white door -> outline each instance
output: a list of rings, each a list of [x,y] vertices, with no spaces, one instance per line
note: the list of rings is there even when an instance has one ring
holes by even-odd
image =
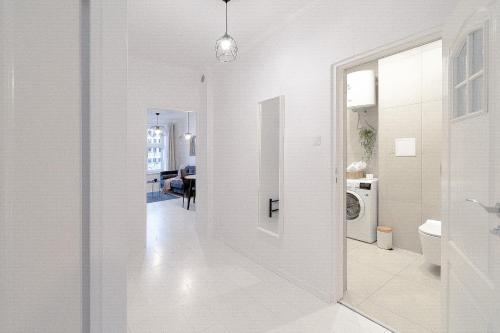
[[[500,194],[500,59],[498,29],[500,13],[500,0],[466,0],[461,3],[446,25],[444,40],[445,73],[447,78],[445,117],[444,122],[448,148],[443,167],[444,183],[443,266],[443,280],[445,288],[443,303],[445,332],[500,332],[500,216],[499,212]]]

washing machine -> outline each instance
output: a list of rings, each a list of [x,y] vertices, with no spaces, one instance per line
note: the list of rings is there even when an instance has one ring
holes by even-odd
[[[347,179],[346,209],[347,237],[369,243],[372,243],[376,241],[377,229],[377,203],[377,179]]]

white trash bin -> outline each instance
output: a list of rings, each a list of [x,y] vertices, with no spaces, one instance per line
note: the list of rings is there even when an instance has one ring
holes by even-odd
[[[393,248],[392,241],[392,231],[393,231],[391,227],[383,226],[378,226],[377,229],[377,245],[379,248],[388,250]]]

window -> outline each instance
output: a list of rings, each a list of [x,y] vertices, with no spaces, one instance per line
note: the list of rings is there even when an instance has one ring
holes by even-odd
[[[486,28],[482,28],[468,34],[464,42],[458,50],[453,59],[453,106],[452,119],[459,118],[471,114],[483,111],[486,111],[486,85],[485,58],[486,54],[485,50]]]
[[[165,170],[166,165],[165,141],[165,132],[161,135],[157,135],[152,131],[147,131],[147,171],[150,172],[161,171]]]

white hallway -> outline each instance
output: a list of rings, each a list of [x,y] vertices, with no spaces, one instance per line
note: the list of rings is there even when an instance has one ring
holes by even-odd
[[[80,332],[85,324],[98,326],[98,332],[126,332],[128,301],[131,332],[165,331],[216,330],[238,332],[246,329],[314,332],[315,324],[326,330],[354,332],[371,323],[336,305],[328,305],[261,268],[198,229],[191,217],[159,223],[150,222],[147,249],[132,253],[127,286],[126,267],[128,249],[142,248],[146,239],[143,144],[146,106],[199,110],[206,126],[206,145],[214,149],[203,157],[207,166],[205,197],[200,190],[198,207],[217,217],[218,237],[266,265],[327,296],[334,295],[335,278],[330,268],[339,261],[334,252],[333,171],[331,65],[347,58],[427,32],[439,31],[459,0],[312,1],[302,8],[302,1],[239,1],[260,10],[250,12],[243,6],[232,6],[233,31],[241,47],[241,58],[232,66],[214,65],[213,43],[222,32],[223,10],[207,1],[164,2],[157,1],[93,1],[92,22],[91,75],[95,75],[90,100],[90,119],[100,119],[84,142],[82,136],[81,0],[3,0],[0,7],[0,70],[1,82],[0,149],[0,332]],[[255,232],[257,201],[257,102],[279,95],[286,96],[287,127],[285,165],[286,232],[280,249]],[[87,143],[94,164],[88,165],[81,148]],[[99,254],[90,271],[85,264],[90,254]],[[96,287],[92,296],[82,276],[88,278]],[[79,190],[89,178],[93,181],[88,192]],[[148,49],[143,45],[163,47],[164,53]],[[87,236],[82,227],[98,226]],[[203,89],[199,84],[203,72],[207,77]],[[29,147],[29,153],[16,153],[20,147]],[[199,10],[201,2],[212,10]],[[299,180],[308,175],[307,187]],[[192,320],[194,314],[206,319]],[[153,21],[171,26],[148,24]],[[82,204],[92,204],[88,211]]]
[[[296,332],[335,333],[370,332],[383,333],[387,330],[343,306],[327,304],[243,256],[210,235],[208,231],[196,224],[194,211],[188,211],[181,206],[181,199],[148,204],[148,246],[145,252],[131,254],[128,275],[128,333],[190,333],[194,332],[235,333],[257,332],[290,333]]]

